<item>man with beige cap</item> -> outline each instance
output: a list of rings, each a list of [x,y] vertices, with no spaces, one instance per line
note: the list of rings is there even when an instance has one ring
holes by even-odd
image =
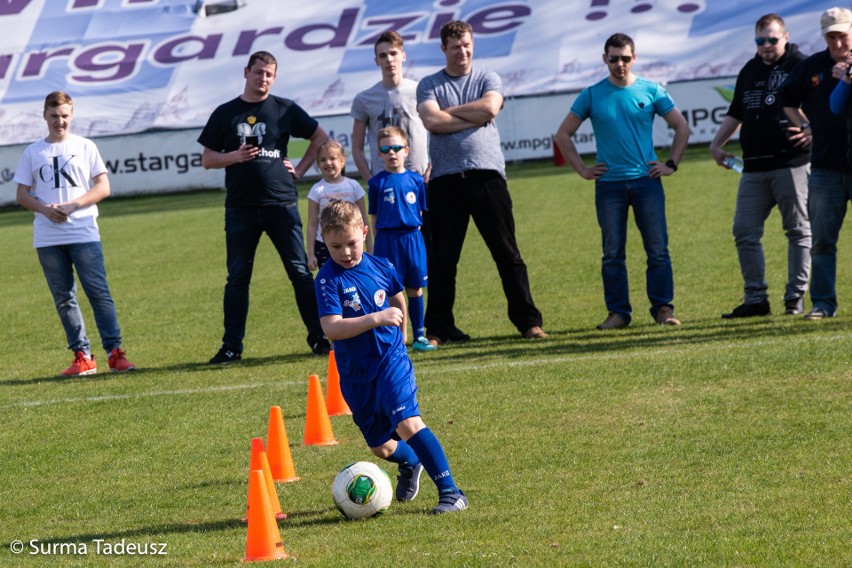
[[[845,8],[834,7],[823,12],[820,20],[821,32],[828,48],[810,56],[793,69],[778,93],[781,104],[791,123],[791,140],[801,147],[811,147],[811,173],[808,186],[809,193],[808,207],[812,236],[810,294],[813,308],[803,317],[810,320],[818,320],[834,316],[837,310],[836,277],[837,242],[848,202],[852,196],[852,177],[849,173],[847,130],[846,121],[837,119],[830,110],[830,96],[839,81],[831,75],[835,64],[846,61],[852,50],[852,11]]]

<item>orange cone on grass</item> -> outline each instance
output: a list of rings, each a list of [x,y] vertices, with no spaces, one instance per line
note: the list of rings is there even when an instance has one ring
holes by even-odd
[[[274,481],[287,483],[301,480],[296,474],[294,468],[287,434],[280,406],[271,406],[268,425],[266,453]]]
[[[286,517],[282,510],[273,479],[266,453],[263,446],[263,442],[261,438],[253,438],[251,442],[252,448],[250,462],[250,472],[256,470],[261,470],[264,475],[264,480],[270,503],[275,519],[285,519]]]
[[[244,562],[276,560],[289,558],[284,549],[279,529],[273,511],[263,470],[253,469],[249,474],[248,497],[248,526]]]
[[[341,390],[339,377],[334,350],[329,351],[327,378],[326,397],[326,404],[328,415],[332,416],[351,415],[352,413],[344,399]]]
[[[305,428],[304,433],[304,445],[334,445],[338,443],[334,437],[325,402],[323,396],[319,376],[314,374],[309,376],[308,393]]]

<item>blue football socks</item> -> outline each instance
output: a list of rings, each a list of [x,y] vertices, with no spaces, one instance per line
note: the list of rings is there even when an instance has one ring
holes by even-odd
[[[421,462],[420,461],[417,455],[411,447],[404,441],[398,440],[396,449],[393,454],[386,459],[387,461],[406,466],[414,466]]]
[[[425,325],[424,321],[425,313],[424,300],[422,295],[415,297],[408,297],[408,307],[409,317],[414,335],[414,339],[425,336]]]
[[[458,491],[453,480],[445,453],[439,441],[429,428],[423,428],[408,440],[408,444],[418,456],[426,471],[437,486],[439,493]]]

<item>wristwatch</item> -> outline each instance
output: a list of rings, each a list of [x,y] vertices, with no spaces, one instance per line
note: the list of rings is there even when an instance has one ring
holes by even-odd
[[[808,121],[803,121],[800,126],[801,131],[803,131],[810,128],[810,125]]]
[[[674,171],[675,173],[678,169],[678,167],[672,159],[670,159],[665,162],[665,165]]]

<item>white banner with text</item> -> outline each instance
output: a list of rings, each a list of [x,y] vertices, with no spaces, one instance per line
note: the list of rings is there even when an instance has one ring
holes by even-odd
[[[807,0],[777,0],[771,3],[691,0],[408,0],[400,3],[381,0],[324,0],[320,2],[295,2],[288,0],[3,0],[0,4],[0,146],[31,142],[46,132],[41,112],[46,93],[63,89],[75,99],[75,132],[88,138],[166,129],[189,129],[203,126],[214,107],[242,93],[244,68],[250,53],[267,49],[278,58],[278,77],[272,93],[293,99],[316,117],[348,114],[353,96],[381,78],[373,58],[373,42],[382,31],[395,28],[405,37],[407,57],[405,75],[416,80],[441,68],[445,62],[440,46],[440,25],[455,18],[471,23],[475,40],[474,64],[500,73],[507,98],[577,91],[600,78],[604,69],[601,56],[605,39],[617,30],[634,36],[638,58],[634,70],[648,79],[668,83],[735,75],[754,50],[752,39],[754,21],[768,10],[785,16],[792,39],[807,53],[826,48],[819,34],[819,14],[834,2]]]

